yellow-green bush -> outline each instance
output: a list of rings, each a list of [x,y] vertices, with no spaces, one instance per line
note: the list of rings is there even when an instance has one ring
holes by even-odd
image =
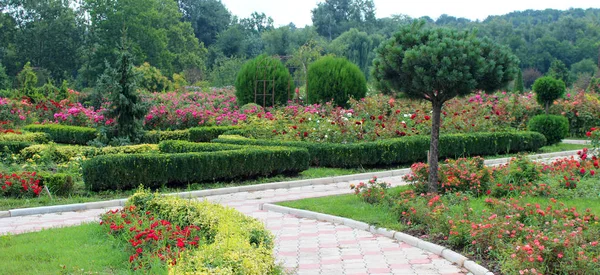
[[[44,133],[36,132],[38,133],[28,133],[18,134],[12,133],[0,134],[0,141],[24,142],[39,143],[48,143],[50,139],[50,137],[48,134]]]
[[[158,145],[152,144],[144,144],[127,146],[109,147],[99,148],[88,146],[64,145],[58,145],[51,143],[49,144],[38,144],[27,147],[21,150],[20,153],[22,159],[32,159],[36,155],[43,157],[47,157],[48,159],[58,163],[68,162],[74,158],[79,157],[83,157],[90,158],[101,155],[118,154],[128,154],[149,153],[158,152]]]
[[[180,226],[196,225],[203,229],[207,242],[195,250],[182,254],[176,265],[169,268],[169,274],[244,274],[253,275],[278,274],[279,269],[275,264],[275,260],[272,252],[273,246],[273,237],[258,220],[249,217],[233,209],[207,202],[200,202],[193,200],[188,200],[167,196],[161,196],[141,190],[129,199],[126,206],[133,205],[142,211],[149,211],[153,213],[160,219],[167,220]]]

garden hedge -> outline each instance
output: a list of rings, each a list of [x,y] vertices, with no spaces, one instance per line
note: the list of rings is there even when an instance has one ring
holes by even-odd
[[[203,152],[212,152],[234,150],[238,150],[248,148],[248,146],[237,145],[217,143],[199,143],[174,140],[169,141],[164,141],[159,144],[159,149],[161,153],[180,153]]]
[[[97,131],[93,128],[73,126],[69,126],[53,124],[46,125],[29,125],[22,128],[27,131],[34,132],[41,132],[49,134],[52,140],[57,143],[71,144],[86,145],[90,141],[94,140],[97,135]]]
[[[251,275],[278,274],[273,253],[273,236],[260,221],[247,216],[236,210],[217,204],[177,198],[170,196],[159,196],[148,191],[139,191],[127,201],[126,207],[133,205],[138,210],[143,212],[148,211],[156,215],[158,219],[170,221],[179,226],[183,227],[191,225],[199,226],[205,235],[206,242],[197,249],[193,249],[183,255],[178,259],[177,264],[169,268],[169,274],[244,274]]]
[[[61,195],[68,195],[73,192],[74,184],[73,180],[71,175],[62,173],[54,173],[42,172],[37,174],[40,176],[40,185],[47,186],[49,190],[52,194]]]
[[[20,142],[41,143],[47,143],[49,142],[51,138],[49,134],[43,133],[24,133],[20,134],[14,133],[7,133],[5,134],[0,134],[0,142],[6,141],[7,142],[11,141],[14,142]]]
[[[240,126],[209,126],[205,127],[197,127],[184,130],[166,131],[149,131],[144,134],[142,141],[145,143],[150,143],[157,144],[163,141],[170,140],[182,140],[196,142],[208,142],[227,132],[242,129]]]
[[[426,153],[429,149],[429,136],[416,136],[390,139],[373,142],[356,143],[348,144],[317,143],[294,141],[263,140],[249,139],[238,136],[222,136],[213,142],[232,144],[268,146],[284,146],[306,148],[310,152],[311,165],[317,166],[350,168],[364,166],[386,166],[390,165],[412,163],[426,160]],[[546,142],[544,135],[534,132],[500,132],[498,133],[482,133],[464,134],[442,135],[440,139],[440,158],[454,158],[459,157],[493,155],[504,153],[535,151],[544,146]]]
[[[308,169],[309,165],[309,155],[307,149],[283,147],[248,147],[238,150],[210,152],[171,154],[153,154],[107,155],[95,157],[83,163],[83,178],[87,188],[94,191],[111,190],[126,190],[133,189],[142,184],[147,187],[154,188],[166,185],[173,186],[179,186],[190,183],[219,180],[227,180],[282,173],[296,173]]]
[[[531,118],[528,123],[528,130],[538,132],[542,134],[546,137],[548,145],[552,145],[560,143],[563,139],[567,137],[569,133],[569,121],[566,117],[562,116],[554,115],[539,115]]]
[[[22,150],[32,145],[32,143],[31,142],[17,141],[0,141],[0,153],[2,152],[6,152],[14,154],[17,154]]]

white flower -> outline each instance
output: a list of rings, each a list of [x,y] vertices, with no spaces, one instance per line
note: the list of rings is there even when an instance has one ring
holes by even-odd
[[[409,114],[404,114],[405,119],[406,118],[412,116]]]

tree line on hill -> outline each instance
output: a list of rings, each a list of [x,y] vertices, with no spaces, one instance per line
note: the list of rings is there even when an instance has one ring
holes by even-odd
[[[270,16],[255,11],[248,19],[235,17],[220,0],[0,0],[0,90],[22,87],[25,77],[20,73],[25,66],[36,73],[38,87],[53,82],[57,87],[65,80],[73,87],[80,89],[95,86],[106,67],[106,63],[114,64],[119,56],[119,42],[126,36],[134,63],[140,70],[151,71],[170,81],[190,84],[207,83],[212,86],[233,85],[237,73],[245,61],[261,54],[285,56],[288,66],[295,68],[295,78],[305,78],[307,65],[324,55],[342,56],[356,64],[369,79],[376,48],[392,36],[402,26],[412,23],[414,18],[400,14],[385,18],[375,18],[376,8],[372,0],[327,0],[318,4],[312,11],[312,26],[298,27],[291,23],[277,28]],[[489,17],[481,22],[444,15],[435,20],[428,17],[421,18],[429,26],[441,26],[459,29],[477,29],[478,36],[486,36],[498,43],[508,46],[519,59],[524,86],[529,88],[537,78],[549,73],[569,84],[580,86],[598,72],[600,40],[600,9],[588,9],[552,10],[530,10]]]

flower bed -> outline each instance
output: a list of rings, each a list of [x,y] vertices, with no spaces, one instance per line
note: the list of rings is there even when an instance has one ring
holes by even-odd
[[[102,216],[101,224],[109,234],[118,236],[130,254],[129,261],[133,270],[148,270],[155,264],[168,265],[169,274],[188,274],[192,272],[196,274],[247,274],[252,275],[279,274],[279,270],[274,263],[273,248],[273,236],[265,229],[263,224],[232,209],[206,202],[199,202],[169,197],[160,197],[146,191],[140,191],[129,199],[123,211],[111,211]]]

